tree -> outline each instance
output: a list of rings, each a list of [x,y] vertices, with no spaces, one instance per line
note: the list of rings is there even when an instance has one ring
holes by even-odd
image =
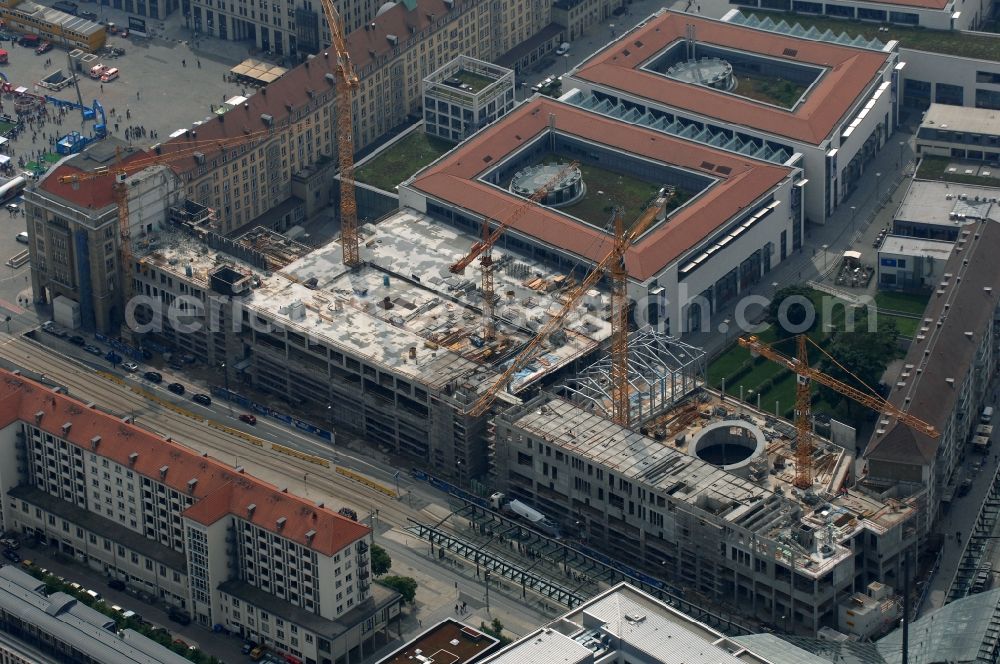
[[[898,330],[895,319],[884,319],[879,321],[876,332],[837,332],[826,350],[837,362],[824,358],[821,368],[829,376],[863,391],[878,390],[881,379],[889,362],[900,354],[897,345]],[[847,411],[851,415],[854,401],[833,390],[823,387],[821,391],[823,397],[828,403],[836,404],[845,400]]]
[[[417,583],[414,578],[394,575],[389,575],[380,579],[379,583],[396,591],[402,595],[403,603],[414,603],[417,587]]]
[[[815,327],[818,317],[812,304],[806,305],[802,298],[812,303],[813,290],[806,286],[794,285],[782,289],[776,292],[771,301],[768,308],[768,322],[775,327],[778,338],[787,338],[798,332],[809,331]],[[801,330],[797,327],[804,323],[811,312],[813,316],[813,320],[809,330]],[[782,304],[786,299],[795,297],[782,308]]]
[[[392,562],[391,558],[384,548],[374,543],[371,548],[371,561],[372,573],[376,576],[381,576],[390,571]]]
[[[503,633],[504,627],[500,619],[495,617],[489,626],[485,622],[481,621],[480,627],[481,631],[498,639],[501,643],[501,645],[506,645],[512,642],[510,638],[504,636]]]

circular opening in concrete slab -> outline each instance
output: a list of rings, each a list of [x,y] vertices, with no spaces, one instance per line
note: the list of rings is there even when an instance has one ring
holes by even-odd
[[[740,420],[726,420],[709,425],[699,433],[693,444],[693,452],[700,458],[708,463],[730,470],[743,466],[752,458],[764,452],[766,441],[760,429],[751,423]]]

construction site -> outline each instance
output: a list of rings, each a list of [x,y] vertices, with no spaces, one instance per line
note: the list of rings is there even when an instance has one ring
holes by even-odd
[[[474,274],[453,274],[450,266],[477,242],[475,238],[437,225],[412,210],[402,210],[391,218],[359,228],[361,268],[345,268],[339,240],[314,250],[260,228],[235,239],[226,239],[184,222],[173,222],[139,253],[142,269],[138,279],[144,293],[165,303],[152,334],[162,342],[215,367],[226,361],[237,384],[247,384],[328,413],[330,425],[359,431],[380,447],[420,460],[443,472],[469,478],[483,475],[487,468],[483,414],[470,414],[471,407],[539,328],[558,312],[584,275],[559,273],[540,263],[508,251],[495,255],[495,289],[498,294],[491,333],[484,331],[481,292]],[[510,377],[510,390],[498,390],[498,398],[516,402],[515,394],[587,362],[610,335],[608,294],[598,288],[588,288],[563,327],[549,337],[541,352]],[[192,297],[202,305],[180,310]],[[234,324],[211,326],[213,316]],[[196,312],[206,314],[194,327]]]
[[[838,604],[876,579],[889,586],[898,582],[898,556],[914,535],[921,506],[848,489],[854,456],[828,440],[813,437],[809,459],[811,486],[804,490],[797,487],[797,427],[698,386],[676,395],[677,404],[636,430],[622,427],[584,405],[546,392],[518,407],[510,408],[496,418],[497,486],[572,528],[582,541],[663,580],[686,588],[685,598],[707,606],[723,606],[788,631],[815,632],[822,627],[837,628]]]

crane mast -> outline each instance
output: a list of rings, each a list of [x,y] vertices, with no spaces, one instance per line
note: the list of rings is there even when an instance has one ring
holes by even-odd
[[[630,421],[628,368],[628,316],[627,273],[624,258],[624,249],[621,245],[625,238],[622,207],[616,207],[614,214],[615,259],[611,267],[612,282],[611,299],[611,327],[612,331],[611,362],[612,420],[619,425],[627,427]]]
[[[548,320],[501,374],[483,393],[470,410],[471,415],[480,416],[488,410],[499,392],[507,386],[513,376],[531,362],[543,344],[554,331],[562,326],[564,320],[580,301],[586,292],[595,286],[609,269],[622,260],[624,253],[650,225],[656,216],[673,196],[673,190],[664,189],[656,199],[644,212],[628,231],[619,227],[620,235],[613,238],[611,250],[605,255],[576,287],[569,291],[560,310]],[[625,408],[628,404],[627,361],[627,339],[626,339],[624,363],[624,382],[619,382],[624,394]],[[622,335],[627,335],[627,303],[623,299],[624,325],[619,325],[612,331]]]
[[[449,267],[452,273],[461,274],[476,257],[480,257],[483,325],[483,336],[486,341],[493,341],[496,336],[495,304],[496,302],[494,272],[495,267],[492,257],[492,248],[499,238],[513,223],[524,215],[548,194],[549,190],[569,172],[578,166],[578,161],[564,166],[533,193],[529,199],[518,205],[496,228],[491,230],[490,219],[483,220],[482,239],[474,244],[466,255]]]
[[[337,115],[336,135],[341,179],[340,196],[341,236],[344,264],[349,267],[360,265],[359,245],[355,191],[353,133],[353,115],[352,100],[353,94],[359,87],[359,79],[354,69],[346,43],[342,20],[334,5],[332,0],[321,0],[325,18],[331,33],[331,43],[337,59],[336,68],[336,93],[335,107]]]
[[[902,410],[879,396],[864,392],[844,383],[809,365],[807,346],[808,337],[801,333],[797,338],[797,350],[795,358],[788,357],[753,336],[738,338],[738,344],[756,355],[760,355],[796,374],[796,403],[795,422],[797,433],[795,486],[801,489],[809,488],[812,483],[812,442],[810,420],[811,401],[810,382],[816,382],[837,392],[870,409],[894,417],[902,424],[931,438],[938,438],[941,434],[932,425]]]

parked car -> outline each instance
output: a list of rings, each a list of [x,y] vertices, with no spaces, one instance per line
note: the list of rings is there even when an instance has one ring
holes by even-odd
[[[15,551],[11,549],[7,549],[3,551],[3,556],[8,560],[14,563],[20,563],[21,559],[20,555]]]
[[[175,607],[170,607],[168,614],[168,618],[172,621],[176,622],[182,625],[188,625],[191,621],[191,617],[187,612]]]
[[[192,396],[192,400],[200,405],[207,406],[211,405],[211,399],[208,395],[197,393]]]
[[[79,346],[83,346],[87,344],[85,338],[79,335],[73,335],[67,340],[72,344]]]
[[[239,416],[239,420],[254,426],[257,422],[257,418],[254,415],[250,414],[242,414]]]
[[[0,540],[0,544],[5,548],[12,549],[16,550],[16,549],[20,548],[20,541],[14,538],[4,538]]]
[[[52,321],[47,321],[41,325],[42,330],[47,333],[59,337],[66,337],[67,333],[64,329]]]
[[[29,244],[30,240],[27,232],[23,231],[17,234],[15,238],[17,242],[24,244]]]
[[[114,351],[110,351],[105,355],[105,359],[109,362],[113,364],[117,364],[121,363],[123,359],[122,356]]]
[[[127,588],[125,582],[119,579],[110,579],[108,582],[108,587],[114,590],[123,591]]]
[[[90,344],[87,344],[82,347],[84,351],[97,356],[101,356],[103,352],[100,348]]]
[[[168,390],[173,393],[179,395],[183,395],[185,392],[185,388],[182,384],[174,382],[168,385]]]
[[[565,54],[569,52],[570,48],[570,43],[566,42],[562,42],[555,50],[555,54],[560,56]]]
[[[145,379],[155,384],[158,384],[162,382],[162,375],[158,372],[152,371],[148,371],[143,374],[143,376]]]
[[[26,47],[36,47],[40,44],[41,40],[40,36],[36,34],[25,34],[20,37],[18,41],[19,44]]]
[[[35,51],[37,55],[41,55],[46,53],[52,50],[53,45],[50,41],[45,41],[38,45]]]
[[[241,654],[249,654],[253,649],[257,647],[256,643],[249,641],[243,644],[241,648]]]
[[[139,368],[139,365],[133,361],[127,361],[122,364],[123,369],[131,373],[137,372]]]
[[[89,11],[81,11],[77,14],[80,18],[94,22],[98,21],[98,16],[96,13]]]

